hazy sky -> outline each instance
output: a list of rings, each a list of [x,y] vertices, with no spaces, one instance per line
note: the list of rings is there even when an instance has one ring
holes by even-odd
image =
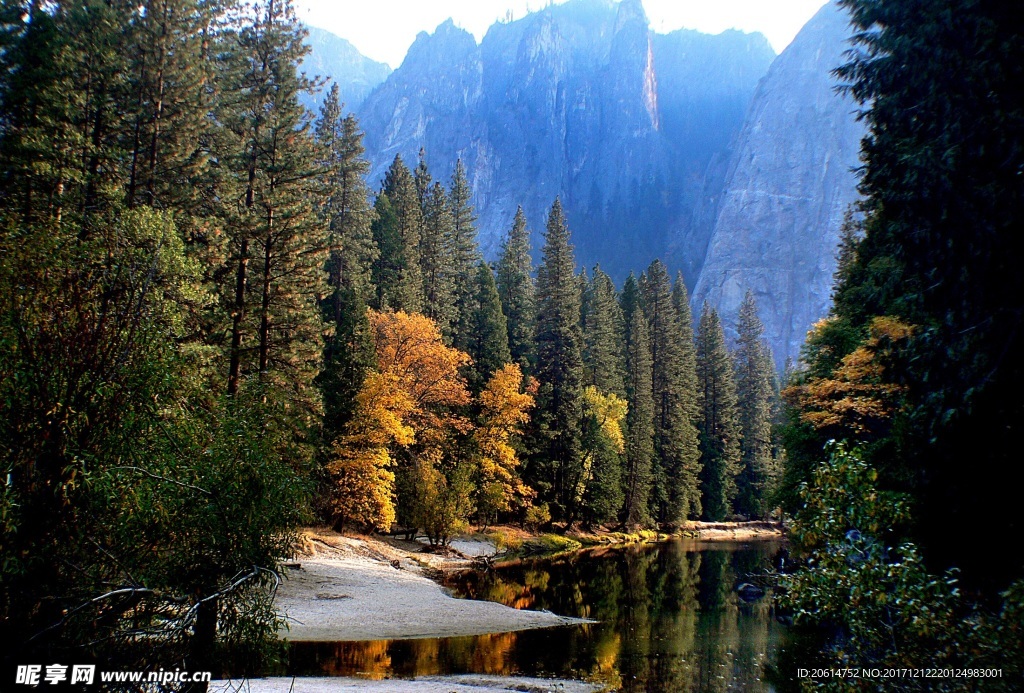
[[[300,19],[312,25],[326,29],[349,40],[362,54],[397,68],[419,31],[431,32],[448,17],[481,40],[491,24],[511,11],[513,18],[519,19],[529,11],[544,8],[550,0],[295,0]],[[781,52],[803,25],[824,4],[826,0],[643,0],[652,28],[661,33],[685,27],[715,34],[730,28],[763,32],[777,52]],[[554,0],[557,5],[566,0]]]

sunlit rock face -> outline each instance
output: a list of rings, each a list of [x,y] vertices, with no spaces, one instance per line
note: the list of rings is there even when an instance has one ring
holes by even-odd
[[[418,37],[401,66],[357,108],[373,167],[370,181],[376,185],[397,153],[412,167],[422,146],[434,177],[447,181],[457,157],[464,159],[474,191],[481,247],[493,259],[518,205],[524,206],[538,247],[547,209],[558,195],[565,206],[580,264],[589,267],[598,261],[620,281],[633,269],[642,269],[655,257],[667,257],[695,283],[714,218],[701,212],[707,189],[721,188],[731,142],[736,138],[759,80],[775,57],[764,36],[731,31],[714,37],[686,30],[662,36],[651,31],[640,0],[571,0],[514,21],[494,24],[478,46],[472,36],[450,22]]]
[[[716,221],[693,298],[695,309],[706,300],[721,312],[724,324],[732,328],[745,290],[753,290],[778,364],[797,355],[810,326],[827,313],[834,272],[839,232],[845,212],[857,196],[855,172],[864,125],[855,119],[856,106],[850,99],[837,95],[831,70],[843,63],[850,29],[846,15],[833,5],[827,5],[812,19],[772,65],[754,97],[736,146],[723,191],[715,209]]]

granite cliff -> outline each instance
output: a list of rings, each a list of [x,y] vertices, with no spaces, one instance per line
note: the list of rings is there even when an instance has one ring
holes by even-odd
[[[562,196],[581,267],[600,263],[618,282],[659,256],[684,273],[697,310],[705,299],[718,308],[730,328],[745,290],[753,289],[778,363],[797,354],[808,327],[827,311],[839,229],[845,211],[856,196],[854,175],[863,127],[855,118],[855,104],[836,94],[831,70],[842,63],[849,30],[845,15],[832,4],[825,6],[778,58],[762,35],[730,31],[714,36],[684,29],[661,35],[651,30],[640,0],[570,0],[516,20],[494,24],[480,43],[450,20],[418,36],[400,67],[391,73],[352,55],[350,43],[338,56],[327,32],[311,31],[310,71],[341,76],[342,95],[359,116],[372,169],[369,182],[376,187],[396,154],[413,167],[423,147],[434,177],[446,183],[457,158],[463,158],[473,187],[481,248],[492,260],[519,204],[525,208],[538,250],[546,212],[555,196]]]
[[[588,268],[598,261],[620,281],[632,269],[642,269],[655,257],[665,257],[674,238],[677,257],[702,256],[711,228],[707,218],[703,230],[693,230],[707,173],[716,161],[728,161],[728,146],[739,132],[748,103],[774,55],[764,36],[731,31],[715,37],[683,30],[662,36],[651,31],[640,0],[570,0],[511,22],[494,24],[480,43],[449,21],[417,38],[402,65],[357,108],[373,165],[371,179],[375,185],[397,153],[412,166],[423,146],[434,177],[447,180],[456,159],[461,156],[470,174],[479,218],[480,244],[491,258],[521,203],[538,238],[554,196],[561,195],[574,236],[578,261]],[[694,282],[698,265],[686,266]]]
[[[836,262],[836,248],[844,214],[856,197],[856,169],[864,124],[855,118],[857,107],[850,99],[837,94],[831,70],[843,63],[850,31],[846,15],[832,3],[821,9],[775,61],[758,88],[737,143],[726,182],[715,207],[715,226],[692,299],[697,310],[705,300],[718,309],[725,325],[732,327],[745,290],[753,290],[777,363],[798,355],[808,328],[827,313]]]

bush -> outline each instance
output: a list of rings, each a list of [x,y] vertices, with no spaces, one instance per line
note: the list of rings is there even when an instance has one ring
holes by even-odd
[[[525,513],[524,524],[526,528],[535,531],[540,527],[551,522],[551,514],[547,503],[539,503],[528,508]]]

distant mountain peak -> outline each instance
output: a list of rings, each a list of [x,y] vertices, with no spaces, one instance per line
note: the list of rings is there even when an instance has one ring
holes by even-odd
[[[638,23],[645,27],[649,27],[649,21],[642,4],[641,0],[622,0],[618,3],[615,31],[618,32],[627,24],[632,23]]]
[[[391,68],[384,63],[375,61],[363,55],[347,40],[319,27],[306,26],[307,34],[305,43],[312,49],[303,61],[302,70],[311,76],[316,75],[328,79],[324,90],[329,90],[332,82],[338,84],[342,100],[347,110],[353,110],[360,105],[369,94],[391,74]],[[322,94],[305,100],[305,105],[316,113],[322,100]]]

